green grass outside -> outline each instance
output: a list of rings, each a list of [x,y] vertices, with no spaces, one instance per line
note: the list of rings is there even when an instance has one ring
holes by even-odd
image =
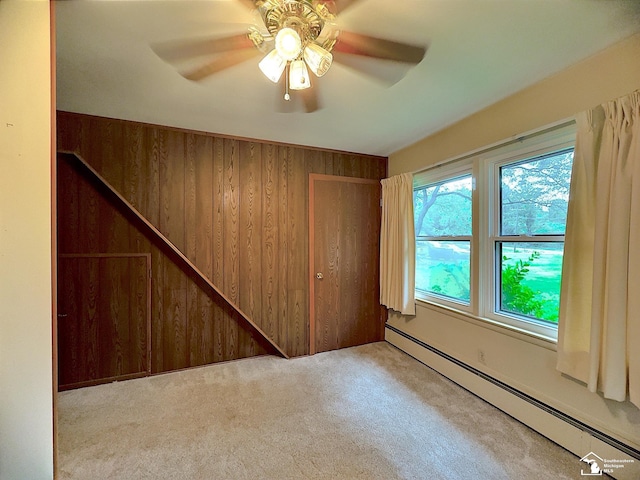
[[[554,323],[557,323],[559,307],[562,264],[562,249],[556,249],[552,250],[536,248],[517,248],[515,251],[511,248],[503,248],[503,255],[509,256],[508,264],[513,264],[518,260],[527,261],[532,253],[536,251],[540,253],[539,257],[533,260],[525,277],[521,284],[528,286],[535,292],[539,292],[538,298],[544,299],[545,305],[544,310],[548,317],[546,318],[553,318]]]
[[[503,254],[510,258],[507,263],[512,264],[519,260],[526,261],[535,250],[541,255],[532,262],[522,284],[527,286],[535,292],[539,292],[538,298],[544,299],[545,305],[544,309],[546,318],[553,318],[556,323],[559,307],[562,260],[562,249],[523,248],[519,245],[514,251],[513,243],[504,246]],[[468,266],[463,262],[441,263],[429,262],[425,255],[417,255],[416,286],[429,291],[437,285],[438,293],[467,302],[469,301],[468,292],[460,286],[469,283]],[[450,274],[452,270],[456,275]]]

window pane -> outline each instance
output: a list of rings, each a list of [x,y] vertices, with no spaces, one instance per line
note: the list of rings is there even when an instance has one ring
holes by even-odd
[[[441,295],[468,304],[470,299],[470,241],[426,241],[418,240],[416,244],[416,289],[429,293]]]
[[[507,312],[557,324],[558,317],[563,249],[564,244],[560,242],[531,243],[527,242],[502,242],[497,244],[500,261],[501,282],[500,311]]]
[[[550,155],[500,167],[501,235],[564,235],[566,222],[569,188],[573,155],[573,148]]]
[[[470,236],[472,232],[472,212],[471,201],[472,183],[471,174],[466,176],[419,188],[414,191],[414,205],[415,227],[416,236]]]

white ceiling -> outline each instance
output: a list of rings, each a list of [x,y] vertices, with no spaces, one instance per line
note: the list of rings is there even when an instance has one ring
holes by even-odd
[[[312,78],[323,108],[311,113],[281,113],[275,103],[282,90],[264,77],[257,67],[259,55],[196,84],[178,75],[176,68],[160,59],[149,46],[159,42],[207,35],[218,36],[245,31],[257,18],[237,0],[173,1],[56,1],[57,61],[57,109],[248,138],[386,156],[627,37],[640,30],[640,1],[632,0],[358,0],[338,17],[341,29],[428,47],[426,58],[392,86],[336,62],[323,78]],[[362,67],[395,74],[403,67],[387,61],[366,59]]]

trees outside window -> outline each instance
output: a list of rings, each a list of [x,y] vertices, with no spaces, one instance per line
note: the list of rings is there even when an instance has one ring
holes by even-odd
[[[496,240],[496,257],[499,261],[500,282],[499,311],[557,324],[559,307],[562,259],[573,154],[573,148],[531,159],[506,164],[499,167],[499,234]]]
[[[414,204],[416,239],[416,288],[423,292],[466,304],[470,303],[470,270],[472,221],[471,174],[414,189]]]

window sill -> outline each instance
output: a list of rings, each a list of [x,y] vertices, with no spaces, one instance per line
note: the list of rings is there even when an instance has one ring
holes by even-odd
[[[547,349],[553,351],[557,351],[557,339],[542,335],[522,329],[487,318],[477,316],[467,312],[450,307],[434,303],[424,299],[416,298],[415,301],[416,306],[441,313],[446,313],[456,318],[480,327],[488,329]]]

